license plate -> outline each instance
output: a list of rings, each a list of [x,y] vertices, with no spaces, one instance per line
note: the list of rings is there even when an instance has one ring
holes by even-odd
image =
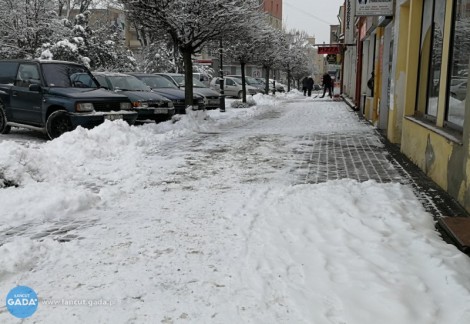
[[[114,120],[123,119],[123,115],[117,114],[113,114],[111,115],[106,115],[103,117],[107,120],[114,121]]]
[[[166,108],[155,108],[154,110],[154,114],[164,114],[168,113],[168,109]]]
[[[216,99],[212,99],[214,100],[209,100],[209,104],[219,104],[220,102],[220,100]]]

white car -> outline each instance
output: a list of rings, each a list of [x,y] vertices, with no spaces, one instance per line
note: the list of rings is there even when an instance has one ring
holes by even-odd
[[[462,101],[466,98],[467,90],[467,79],[464,79],[456,78],[451,80],[450,91],[451,96],[461,101]]]
[[[224,77],[224,95],[233,97],[242,98],[242,83],[241,79],[236,78],[232,77]],[[210,88],[220,92],[220,78],[217,77],[212,79],[210,83]],[[264,92],[260,89],[250,86],[246,84],[246,89],[247,95],[254,95],[260,93]]]

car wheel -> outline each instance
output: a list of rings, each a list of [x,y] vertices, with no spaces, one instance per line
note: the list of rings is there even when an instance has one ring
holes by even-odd
[[[60,136],[64,133],[68,131],[72,130],[72,125],[69,118],[66,113],[66,111],[58,110],[60,111],[54,111],[48,118],[46,123],[46,127],[47,135],[50,139],[54,139]]]
[[[7,134],[10,132],[11,128],[12,127],[7,125],[7,120],[6,115],[4,110],[4,106],[0,101],[0,134]]]
[[[238,98],[241,99],[243,98],[243,91],[239,91],[238,94]]]

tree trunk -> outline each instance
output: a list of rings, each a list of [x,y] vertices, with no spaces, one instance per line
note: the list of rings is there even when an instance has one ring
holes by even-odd
[[[270,92],[269,89],[270,91],[269,87],[270,89],[269,74],[270,68],[267,66],[264,67],[266,72],[265,77],[265,93],[269,95]]]
[[[192,59],[192,55],[191,51],[185,48],[181,48],[183,59],[185,74],[185,103],[186,107],[191,106],[192,108],[193,104],[193,82]]]
[[[245,103],[246,103],[246,86],[245,73],[245,69],[246,63],[242,61],[240,63],[241,67],[242,83],[242,102]]]
[[[287,92],[290,92],[291,86],[291,72],[289,69],[287,72],[287,82],[288,80],[287,88]]]

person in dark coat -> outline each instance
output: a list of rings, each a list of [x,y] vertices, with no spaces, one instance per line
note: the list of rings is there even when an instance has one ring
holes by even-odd
[[[314,81],[312,77],[310,75],[307,79],[307,89],[309,98],[311,96],[314,84]]]
[[[305,77],[302,81],[302,85],[303,95],[306,96],[308,84],[308,77]]]
[[[323,95],[319,97],[322,98],[325,96],[327,89],[329,93],[329,97],[332,98],[332,81],[331,76],[327,73],[326,72],[323,76]]]

